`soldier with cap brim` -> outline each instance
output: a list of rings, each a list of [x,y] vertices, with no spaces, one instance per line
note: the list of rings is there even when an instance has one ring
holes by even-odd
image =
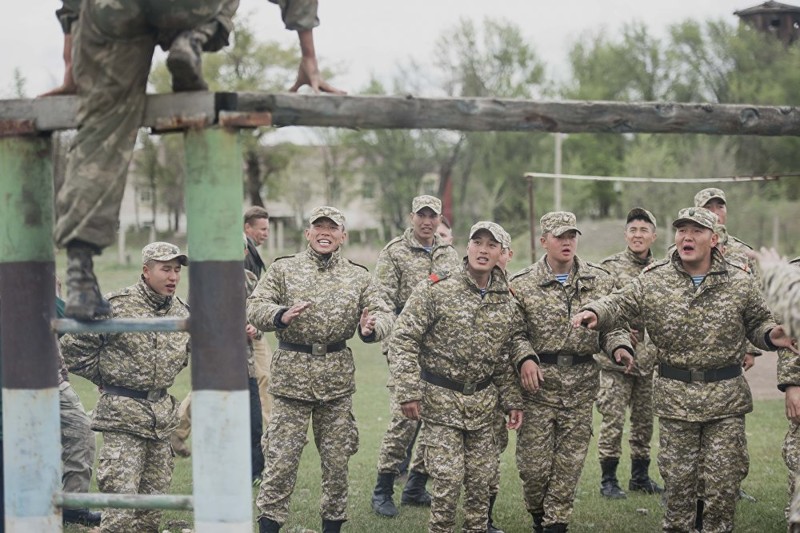
[[[630,424],[631,478],[628,485],[628,490],[649,493],[659,493],[663,490],[649,477],[650,453],[650,443],[653,431],[652,386],[654,355],[652,348],[648,349],[648,342],[641,318],[637,318],[630,324],[631,342],[635,349],[636,367],[627,374],[601,354],[595,354],[595,360],[600,366],[600,387],[597,400],[597,407],[602,417],[598,439],[598,451],[602,473],[600,491],[604,497],[614,499],[626,498],[626,493],[620,488],[616,474],[621,454],[626,410],[630,408]],[[600,264],[614,276],[614,290],[619,289],[636,277],[654,260],[651,248],[657,237],[655,216],[645,208],[637,207],[630,210],[626,218],[624,237],[627,245],[625,250],[604,259]]]
[[[777,325],[752,275],[724,260],[716,247],[718,237],[713,231],[718,218],[709,210],[694,207],[681,210],[674,222],[676,249],[669,258],[654,263],[622,289],[607,297],[584,305],[572,321],[577,329],[582,324],[602,332],[620,322],[641,318],[656,350],[658,367],[654,385],[654,406],[660,427],[659,469],[665,482],[666,510],[663,521],[663,531],[692,531],[697,514],[696,491],[699,479],[705,482],[703,522],[705,531],[732,531],[740,484],[749,468],[745,429],[745,414],[752,411],[752,397],[741,367],[746,339],[762,349],[791,348],[793,342],[782,326]]]
[[[489,481],[493,475],[497,452],[493,423],[499,401],[508,415],[508,428],[517,430],[522,422],[520,387],[512,362],[527,359],[535,366],[536,357],[525,335],[525,324],[501,269],[496,266],[501,253],[509,244],[506,232],[496,223],[484,221],[475,224],[470,231],[466,260],[460,270],[448,273],[433,273],[413,291],[395,324],[390,352],[391,368],[398,400],[405,416],[413,420],[423,420],[420,439],[425,448],[426,466],[433,480],[429,533],[442,533],[455,531],[456,513],[462,485],[464,489],[464,533],[486,533],[488,525]]]
[[[402,235],[391,240],[378,255],[374,276],[374,282],[384,303],[398,314],[402,311],[414,287],[433,272],[454,272],[461,268],[461,259],[453,247],[442,240],[436,233],[441,218],[442,204],[438,198],[428,195],[422,195],[413,198],[410,216],[411,226]],[[382,440],[379,453],[377,481],[371,499],[371,505],[374,512],[389,519],[399,513],[393,500],[394,482],[399,475],[403,464],[419,430],[419,422],[404,417],[394,393],[394,383],[391,375],[388,384],[390,399],[391,419]],[[430,505],[430,496],[426,489],[428,476],[423,459],[422,449],[417,445],[416,455],[410,463],[408,479],[401,497],[401,503],[413,505]],[[391,340],[387,340],[382,346],[383,352],[388,357]]]
[[[574,214],[569,212],[549,212],[540,219],[542,235],[539,241],[547,253],[539,261],[511,277],[511,287],[521,304],[526,321],[528,336],[541,362],[543,381],[539,390],[532,388],[532,362],[521,362],[519,368],[524,388],[525,420],[517,435],[516,460],[522,481],[526,508],[533,518],[534,531],[563,532],[567,530],[578,483],[586,456],[592,432],[592,410],[599,384],[599,369],[592,356],[602,351],[629,372],[633,365],[633,353],[628,332],[620,328],[607,332],[573,331],[570,320],[574,312],[581,306],[610,293],[613,288],[613,278],[604,268],[585,261],[576,256],[579,232]]]
[[[64,335],[61,340],[61,350],[70,371],[87,379],[99,386],[101,393],[92,416],[92,429],[103,433],[103,446],[99,453],[97,474],[98,488],[105,493],[130,494],[162,494],[168,492],[174,465],[170,436],[177,426],[177,400],[166,392],[180,371],[189,363],[189,334],[185,332],[137,332],[129,333]],[[187,256],[175,245],[164,242],[153,242],[142,249],[142,274],[139,282],[107,297],[111,310],[110,318],[189,317],[189,308],[175,293],[180,281],[182,267],[188,264]],[[102,532],[158,532],[161,512],[156,510],[131,510],[109,509],[103,513],[100,528]]]
[[[257,501],[260,533],[277,532],[286,520],[310,420],[321,462],[322,478],[321,514],[324,533],[338,532],[347,519],[348,469],[349,458],[358,450],[358,433],[352,410],[352,396],[355,391],[353,354],[346,343],[357,331],[363,341],[372,342],[382,339],[390,330],[391,312],[372,292],[368,269],[344,258],[340,249],[346,238],[344,215],[335,207],[324,206],[313,209],[304,235],[309,244],[304,252],[274,260],[247,302],[247,321],[261,331],[275,331],[279,342],[273,357],[270,391],[274,398],[272,414],[262,441],[265,452],[265,465]]]

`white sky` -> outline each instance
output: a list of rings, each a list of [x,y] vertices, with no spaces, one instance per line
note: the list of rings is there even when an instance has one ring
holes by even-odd
[[[331,81],[353,94],[365,86],[371,74],[387,81],[395,71],[395,64],[413,57],[424,66],[438,36],[461,18],[468,18],[480,23],[485,17],[504,18],[517,23],[553,74],[563,68],[569,47],[584,31],[617,31],[625,22],[642,21],[659,36],[669,24],[692,18],[697,20],[720,19],[735,23],[734,11],[760,4],[761,0],[559,0],[545,2],[536,0],[320,0],[321,25],[315,32],[317,53],[322,66],[344,73]],[[62,34],[54,14],[61,2],[49,0],[8,0],[4,16],[0,20],[0,97],[9,98],[13,93],[13,71],[18,67],[26,79],[27,94],[32,96],[59,84],[63,74],[61,55]],[[253,27],[258,28],[264,38],[288,44],[296,42],[296,35],[284,29],[276,6],[264,0],[241,0],[240,13],[248,13]]]

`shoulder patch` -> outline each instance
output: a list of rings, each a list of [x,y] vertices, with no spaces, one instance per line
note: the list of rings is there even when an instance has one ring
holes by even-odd
[[[368,272],[369,272],[369,269],[365,266],[355,262],[349,259],[347,259],[348,262],[353,265],[361,268]]]
[[[748,263],[736,260],[732,258],[724,257],[725,264],[732,266],[741,270],[749,274],[753,273]]]
[[[448,278],[449,274],[446,272],[434,272],[429,275],[427,279],[431,285],[435,284],[443,280]]]

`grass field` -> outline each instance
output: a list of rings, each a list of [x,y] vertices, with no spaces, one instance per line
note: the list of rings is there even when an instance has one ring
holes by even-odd
[[[372,513],[369,502],[375,479],[378,448],[388,420],[388,395],[385,387],[387,367],[378,347],[355,340],[350,343],[355,355],[357,390],[354,399],[354,408],[360,434],[360,450],[350,461],[350,491],[348,532],[419,532],[427,530],[427,509],[402,507],[399,518],[391,520],[383,519]],[[754,412],[747,417],[747,433],[751,460],[750,473],[743,485],[744,491],[756,498],[756,502],[740,501],[736,515],[737,532],[780,532],[786,530],[783,514],[786,497],[786,470],[781,457],[781,445],[787,426],[781,400],[761,400],[756,402]],[[595,439],[593,439],[580,483],[570,530],[576,532],[659,532],[662,513],[658,497],[631,495],[624,501],[606,501],[599,494],[599,469]],[[290,518],[282,531],[320,530],[319,506],[320,472],[318,456],[311,439],[303,454],[301,467],[292,501]],[[503,456],[501,490],[496,507],[495,522],[509,533],[530,531],[531,520],[522,503],[521,484],[515,468],[514,452],[515,442],[512,434],[510,446]],[[113,265],[114,252],[108,252],[98,260],[97,268],[103,290],[110,291],[133,283],[138,276],[139,266],[120,267]],[[177,458],[171,493],[191,494],[191,459]],[[184,527],[191,527],[192,515],[186,512],[169,512],[164,515],[163,530],[178,532]],[[87,410],[92,409],[96,400],[94,385],[74,376],[72,381]],[[189,391],[189,369],[180,374],[171,392],[180,399]],[[621,484],[626,487],[630,468],[626,443],[619,471]],[[661,482],[655,466],[658,439],[654,436],[651,474]],[[524,266],[526,259],[518,256],[513,264],[517,267]],[[186,295],[188,277],[184,277],[180,293]],[[78,526],[69,526],[65,531],[76,532],[86,530]],[[63,256],[59,256],[59,272],[63,271]],[[600,419],[595,415],[595,433]],[[269,335],[270,343],[275,346],[274,336]],[[396,486],[398,496],[402,487]]]

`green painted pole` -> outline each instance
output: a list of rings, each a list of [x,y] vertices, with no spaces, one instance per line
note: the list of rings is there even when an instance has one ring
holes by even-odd
[[[183,495],[151,494],[118,494],[96,493],[62,493],[56,497],[56,504],[61,507],[82,509],[83,508],[102,508],[135,509],[176,510],[193,510],[192,496]]]
[[[249,434],[250,428],[243,262],[244,254],[242,212],[243,185],[241,149],[237,132],[216,128],[188,131],[185,136],[187,166],[186,195],[187,209],[192,351],[193,475],[195,514],[195,530],[199,533],[249,533],[253,529]]]
[[[60,489],[61,475],[57,346],[54,335],[49,333],[55,307],[55,271],[52,239],[53,217],[53,192],[51,162],[51,145],[49,137],[28,136],[0,138],[0,330],[0,353],[2,357],[2,422],[6,532],[52,532],[61,530],[61,520],[54,503],[54,494]]]

